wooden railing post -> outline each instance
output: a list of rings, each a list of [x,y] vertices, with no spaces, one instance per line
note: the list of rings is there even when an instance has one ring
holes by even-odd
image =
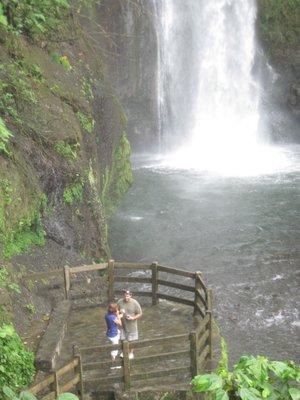
[[[125,391],[128,390],[130,390],[131,384],[130,366],[129,351],[130,353],[129,347],[129,343],[128,341],[124,341],[122,342],[123,360],[123,371],[124,383],[124,387]]]
[[[73,345],[73,357],[78,359],[78,364],[74,369],[74,373],[76,374],[78,373],[80,377],[80,380],[76,386],[77,394],[78,392],[78,397],[82,400],[83,400],[84,394],[83,381],[83,377],[82,362],[80,352],[78,345],[74,344],[76,345]]]
[[[70,267],[68,266],[64,266],[64,278],[65,294],[65,298],[67,299],[69,298],[70,284]]]
[[[54,379],[54,380],[52,384],[50,385],[51,391],[53,391],[55,394],[55,398],[56,400],[59,395],[59,388],[58,379],[56,371],[53,373]]]
[[[195,315],[200,314],[198,309],[197,304],[200,306],[200,302],[198,300],[199,296],[198,294],[198,290],[201,290],[202,286],[201,285],[201,281],[200,283],[199,276],[201,279],[201,273],[200,271],[196,271],[195,274],[195,292],[194,303],[195,301],[194,310],[194,316],[197,316]]]
[[[114,294],[114,260],[109,260],[108,263],[108,302],[113,300]]]
[[[157,297],[158,287],[158,264],[157,262],[153,262],[151,265],[152,275],[152,305],[157,305],[159,302],[158,295]]]
[[[212,322],[212,289],[208,289],[207,296],[208,310],[206,311],[207,315],[209,312],[210,317],[208,325],[209,333],[208,341],[209,349],[209,358],[212,359],[213,355],[213,342],[212,333],[213,335],[212,329],[213,331]]]
[[[195,331],[191,332],[189,336],[190,344],[190,366],[191,376],[192,378],[197,375],[198,375],[198,364],[197,359],[198,355],[197,342],[197,336]]]

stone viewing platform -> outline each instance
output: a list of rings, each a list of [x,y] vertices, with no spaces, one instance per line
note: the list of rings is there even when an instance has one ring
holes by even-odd
[[[192,377],[205,370],[210,369],[213,352],[212,299],[211,290],[206,287],[200,272],[194,272],[163,266],[153,263],[151,265],[122,263],[110,261],[106,264],[97,264],[89,266],[65,267],[63,271],[65,300],[60,303],[53,313],[53,317],[44,336],[41,341],[36,360],[37,369],[45,371],[46,377],[30,388],[31,392],[46,400],[55,399],[59,393],[69,391],[79,394],[82,398],[87,394],[135,391],[150,388],[155,391],[164,388],[186,390]],[[126,340],[112,346],[106,339],[106,327],[104,318],[109,300],[119,298],[123,288],[129,288],[133,291],[134,297],[142,304],[143,314],[139,322],[139,340],[130,343],[135,355],[134,359],[129,359],[129,344]],[[95,301],[91,303],[90,299],[99,296],[98,292],[76,291],[77,283],[88,285],[99,279],[99,274],[103,275],[101,279],[107,282],[106,295],[101,297],[100,302]],[[115,363],[111,361],[110,353],[112,349],[119,350]]]

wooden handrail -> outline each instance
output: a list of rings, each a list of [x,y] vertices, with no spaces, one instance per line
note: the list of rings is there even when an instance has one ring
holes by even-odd
[[[164,299],[167,300],[172,301],[183,304],[188,305],[193,307],[194,305],[194,301],[192,300],[183,299],[178,297],[168,295],[161,293],[157,293],[158,298]]]
[[[160,285],[161,285],[165,286],[179,289],[191,292],[194,292],[195,288],[194,287],[169,281],[160,279],[159,278],[157,282],[159,286]]]
[[[195,272],[186,271],[171,267],[169,267],[158,265],[158,270],[162,272],[172,273],[172,274],[181,276],[190,278],[194,278],[195,276]]]
[[[148,277],[140,277],[122,276],[115,276],[115,282],[121,282],[138,283],[150,283],[152,282],[152,278]]]
[[[136,269],[151,270],[151,265],[149,264],[134,263],[120,262],[115,262],[115,268],[130,269]]]
[[[63,393],[69,390],[76,385],[81,382],[82,377],[80,373],[75,371],[81,365],[80,356],[76,356],[68,363],[42,380],[42,381],[38,383],[33,386],[29,387],[28,391],[33,394],[36,395],[48,387],[50,388],[50,392],[41,398],[43,399],[49,400],[54,399],[58,396],[58,393]],[[69,381],[65,382],[63,386],[59,386],[58,378],[60,378],[72,370],[74,371],[74,375]],[[83,398],[83,394],[81,390],[80,396]]]
[[[84,265],[80,266],[72,267],[69,268],[70,274],[74,274],[82,272],[86,272],[100,270],[106,270],[107,268],[107,263],[100,263],[98,264]]]

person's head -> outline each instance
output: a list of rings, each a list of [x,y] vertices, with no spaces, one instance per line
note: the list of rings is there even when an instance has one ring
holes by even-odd
[[[124,290],[123,295],[124,300],[127,302],[131,299],[133,295],[131,291],[129,290]]]
[[[118,308],[118,304],[114,302],[110,302],[108,305],[108,311],[112,313],[117,314]]]

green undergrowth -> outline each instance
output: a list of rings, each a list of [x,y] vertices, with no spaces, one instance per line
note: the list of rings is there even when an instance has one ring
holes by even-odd
[[[120,138],[119,143],[114,153],[111,169],[106,167],[102,182],[102,190],[101,199],[106,211],[107,217],[113,214],[121,199],[131,185],[133,181],[130,159],[131,149],[130,144],[124,132]]]
[[[207,394],[205,399],[210,400],[300,400],[300,390],[298,389],[300,381],[300,367],[291,361],[269,361],[265,356],[258,356],[246,355],[242,356],[236,365],[234,365],[233,370],[229,372],[228,363],[228,356],[227,347],[225,342],[222,338],[222,352],[220,361],[217,370],[209,374],[204,374],[196,376],[192,381],[193,388],[195,392]]]
[[[72,205],[74,203],[78,203],[82,202],[83,198],[83,188],[84,186],[82,182],[77,182],[65,188],[63,192],[63,199],[64,203],[68,205]]]
[[[259,26],[263,41],[268,44],[269,51],[274,51],[278,45],[293,44],[298,42],[300,34],[299,15],[299,10],[300,4],[299,0],[258,0],[259,8]]]
[[[11,153],[8,147],[7,147],[9,140],[13,135],[9,130],[6,125],[2,118],[0,116],[0,153],[7,155],[5,156],[10,156],[11,154]]]
[[[39,199],[36,206],[31,208],[12,224],[10,220],[10,214],[13,210],[16,203],[21,207],[22,201],[21,197],[15,198],[16,190],[7,179],[0,179],[0,241],[2,249],[2,255],[8,259],[14,254],[19,254],[25,251],[33,244],[40,245],[44,245],[44,237],[45,233],[41,222],[40,211],[44,206],[45,201],[45,197],[43,194]]]
[[[5,122],[9,122],[20,127],[22,124],[22,120],[20,114],[20,110],[23,104],[24,103],[37,104],[37,97],[33,88],[33,85],[37,85],[43,81],[42,73],[37,66],[28,64],[21,61],[13,61],[13,62],[0,63],[0,116]]]
[[[4,386],[8,386],[12,389],[18,391],[28,385],[32,380],[35,372],[34,363],[34,354],[30,351],[26,349],[20,337],[11,324],[5,324],[0,327],[0,398],[3,398],[3,390]]]
[[[57,30],[63,30],[63,24],[61,23],[64,19],[69,14],[70,4],[68,0],[19,0],[13,0],[11,1],[5,1],[1,2],[0,13],[0,24],[3,28],[16,34],[25,34],[32,40],[38,41],[46,37],[50,38],[57,37],[58,33]]]
[[[70,144],[63,140],[60,140],[54,144],[54,149],[56,152],[58,154],[70,160],[75,160],[77,157],[77,150],[79,147],[80,146],[79,143],[71,144]]]
[[[63,55],[58,55],[60,54],[56,53],[57,52],[51,54],[52,59],[62,66],[66,71],[68,71],[72,69],[72,67],[69,60],[67,56]]]
[[[93,118],[86,115],[80,111],[79,110],[76,114],[77,117],[83,129],[88,133],[92,133],[93,131],[95,122]]]

